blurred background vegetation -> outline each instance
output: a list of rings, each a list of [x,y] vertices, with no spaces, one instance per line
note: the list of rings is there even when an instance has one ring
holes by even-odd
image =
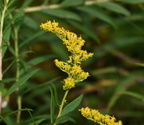
[[[4,71],[11,64],[9,69],[4,74],[3,78],[7,88],[8,88],[15,82],[15,73],[16,65],[14,60],[15,55],[13,51],[15,38],[14,36],[13,27],[18,28],[18,40],[20,56],[20,67],[24,74],[30,71],[27,69],[41,69],[19,89],[22,96],[22,102],[23,108],[29,108],[33,110],[31,113],[34,119],[41,125],[46,125],[48,122],[50,106],[50,93],[49,89],[50,83],[55,84],[58,90],[59,102],[63,95],[63,93],[61,80],[66,77],[66,74],[59,70],[55,65],[53,61],[56,58],[63,60],[67,60],[69,54],[59,38],[54,34],[44,31],[39,27],[41,23],[44,23],[48,20],[54,20],[60,23],[59,25],[83,37],[86,41],[84,49],[94,53],[94,57],[93,57],[83,64],[83,68],[90,73],[91,76],[86,80],[76,85],[76,88],[72,89],[68,97],[69,102],[78,96],[83,93],[84,97],[83,101],[80,107],[88,106],[100,110],[103,114],[107,113],[116,117],[117,119],[122,120],[124,125],[144,125],[144,68],[143,70],[144,62],[144,0],[36,0],[10,0],[8,13],[12,16],[6,16],[4,26],[4,36],[5,36],[3,44],[7,50],[4,54],[3,67]],[[77,110],[76,110],[70,114],[74,120],[70,122],[65,123],[65,125],[79,124],[88,125],[94,125],[94,123],[83,118]],[[8,106],[2,110],[4,115],[8,112],[17,110],[16,98],[17,94],[13,93],[10,97]],[[32,125],[32,119],[27,111],[23,111],[21,121],[22,121],[21,125]],[[15,125],[15,113],[6,118],[8,125]],[[3,7],[3,3],[1,0],[1,11]]]

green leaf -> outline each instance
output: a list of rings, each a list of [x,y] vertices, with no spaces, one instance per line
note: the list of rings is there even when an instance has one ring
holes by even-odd
[[[33,123],[27,124],[30,125],[38,125],[44,121],[48,119],[47,118],[43,118],[38,120],[37,120]]]
[[[6,68],[3,72],[3,75],[10,69],[15,62],[15,60],[13,60]]]
[[[28,62],[30,65],[36,65],[48,60],[55,57],[54,55],[47,55],[45,56],[41,56],[33,59]]]
[[[70,19],[78,21],[82,21],[81,20],[80,16],[75,13],[72,12],[67,10],[59,9],[48,9],[50,10],[45,10],[41,11],[42,13],[47,14],[61,18],[66,19]]]
[[[137,93],[132,92],[128,91],[125,91],[120,93],[123,94],[131,96],[141,100],[144,101],[144,96]]]
[[[50,107],[50,116],[51,124],[53,124],[54,118],[55,104],[53,91],[49,86],[49,89],[51,94]]]
[[[128,77],[121,81],[122,82],[118,84],[115,90],[114,94],[111,98],[109,102],[107,107],[107,111],[108,111],[113,107],[116,102],[120,97],[122,95],[121,92],[126,91],[127,87],[128,86],[133,83],[133,81],[139,76],[139,72],[138,74],[136,73],[134,73],[128,76]]]
[[[111,11],[115,11],[114,12],[122,14],[126,16],[130,16],[130,12],[125,8],[119,4],[112,2],[99,2],[95,4],[101,7],[105,8]]]
[[[9,116],[15,114],[20,111],[22,112],[23,111],[27,111],[29,114],[32,120],[33,121],[33,125],[37,125],[35,124],[34,123],[35,123],[33,117],[31,113],[31,111],[32,111],[34,110],[27,108],[22,109],[13,111],[11,111],[8,113],[3,115],[3,118],[7,119],[4,121],[8,123],[7,125],[12,125],[14,124],[12,122],[14,121],[11,119],[10,118]],[[12,124],[11,124],[11,123],[12,123]]]
[[[106,49],[107,50],[108,49],[115,50],[125,47],[129,47],[131,45],[138,44],[136,43],[141,43],[144,38],[144,37],[140,37],[130,36],[132,37],[125,38],[121,38],[117,40],[104,44],[102,48],[100,49],[98,49],[94,51],[94,55],[98,58],[106,55],[107,53]],[[103,51],[100,50],[103,49]],[[136,65],[138,65],[137,63]]]
[[[1,95],[4,88],[4,84],[1,80],[0,82],[0,95]]]
[[[0,0],[0,11],[2,9],[4,4],[2,0]],[[0,20],[1,18],[1,12],[0,14]]]
[[[56,124],[64,123],[70,121],[75,122],[71,117],[67,117],[63,116],[61,117],[60,117],[56,120]]]
[[[25,108],[23,109],[12,111],[9,113],[4,115],[3,117],[5,118],[16,113],[20,111],[29,111],[27,112],[32,111],[34,110],[27,108]]]
[[[5,118],[3,118],[0,114],[0,122],[2,120],[3,121],[7,124],[5,125],[9,125],[8,124]]]
[[[69,55],[69,54],[65,46],[62,44],[60,39],[54,34],[53,34],[49,36],[48,40],[52,41],[56,41],[54,42],[50,42],[50,45],[52,49],[59,58],[59,59],[63,60],[67,60]],[[51,38],[54,37],[53,39]]]
[[[9,46],[10,42],[9,43],[11,32],[11,28],[9,27],[8,29],[4,30],[3,36],[2,49],[2,56],[4,56],[6,51]]]
[[[90,29],[79,23],[72,21],[68,20],[69,23],[75,27],[82,31],[90,37],[92,38],[99,43],[100,43],[99,39],[94,32]]]
[[[39,28],[39,24],[38,24],[37,20],[35,20],[32,16],[32,18],[29,16],[24,16],[24,18],[23,23],[29,27],[35,29]]]
[[[20,9],[23,9],[27,7],[31,4],[33,0],[25,0]]]
[[[73,6],[76,7],[74,6],[82,5],[83,4],[85,0],[64,0],[60,5],[60,6],[65,7],[69,7]]]
[[[77,108],[80,104],[82,100],[83,96],[84,95],[81,95],[78,97],[70,103],[67,105],[65,107],[62,111],[61,116],[63,116],[67,114],[75,109],[76,109],[76,106]]]
[[[10,0],[8,3],[8,7],[9,9],[11,5],[15,3],[13,2],[16,2],[16,0]]]
[[[29,37],[25,40],[22,42],[21,43],[19,46],[19,48],[20,48],[29,43],[33,40],[37,38],[46,32],[42,30],[35,33],[35,34]]]
[[[144,3],[144,0],[121,0],[121,2],[130,3],[128,4],[133,4]]]
[[[111,25],[115,28],[116,28],[116,26],[115,21],[111,18],[112,17],[108,15],[105,11],[100,8],[93,6],[80,6],[82,7],[77,7],[78,10],[85,12],[91,15],[92,16],[99,18],[99,19],[104,21]]]
[[[55,101],[56,102],[58,106],[60,105],[58,99],[58,93],[56,87],[53,83],[51,83],[53,88],[54,93]]]
[[[25,95],[28,91],[29,92],[33,90],[40,89],[41,87],[44,88],[53,82],[54,82],[60,78],[58,77],[54,78],[53,79],[46,82],[42,84],[36,85],[32,87],[30,87],[25,91],[24,92]]]
[[[25,120],[25,124],[28,125],[42,125],[40,123],[44,122],[42,121],[47,121],[48,120],[50,116],[48,115],[35,115],[34,120],[32,123],[30,119]],[[46,124],[49,125],[51,124]],[[40,108],[39,107],[39,109],[40,109]]]
[[[4,98],[5,98],[14,92],[18,87],[22,85],[30,78],[40,69],[37,69],[33,70],[25,75],[19,79],[20,80],[12,85],[4,96]]]

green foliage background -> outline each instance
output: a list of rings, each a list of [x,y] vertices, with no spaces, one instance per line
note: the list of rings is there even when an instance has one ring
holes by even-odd
[[[41,30],[39,26],[48,20],[55,20],[63,27],[80,35],[87,41],[85,47],[90,52],[94,52],[95,56],[83,64],[83,68],[87,71],[89,71],[91,76],[86,80],[76,85],[76,87],[70,93],[68,97],[69,102],[78,96],[83,93],[84,95],[83,101],[80,107],[88,106],[99,110],[103,113],[114,115],[118,119],[122,120],[124,125],[144,125],[144,71],[143,67],[144,57],[144,0],[65,0],[43,0],[39,1],[29,0],[25,0],[21,1],[17,0],[10,0],[6,14],[4,25],[3,50],[3,81],[5,84],[5,96],[11,96],[7,107],[3,109],[2,117],[3,117],[5,121],[1,122],[2,124],[15,125],[15,115],[17,108],[16,99],[18,94],[14,92],[19,85],[20,87],[20,93],[22,96],[23,107],[22,112],[21,125],[33,125],[33,120],[40,125],[48,125],[50,116],[50,85],[52,87],[51,83],[55,84],[55,85],[58,90],[59,102],[61,99],[63,94],[62,85],[60,82],[67,74],[61,72],[54,64],[53,59],[58,58],[61,60],[66,60],[69,54],[66,49],[61,40],[57,38],[54,34]],[[15,82],[16,63],[15,62],[16,59],[14,51],[14,43],[16,39],[14,29],[17,29],[18,33],[18,41],[20,62],[21,76],[18,82]],[[65,125],[79,124],[90,125],[95,124],[83,118],[77,110],[76,110],[70,114],[70,122],[65,123]],[[0,2],[0,11],[2,12],[4,3],[2,0]]]

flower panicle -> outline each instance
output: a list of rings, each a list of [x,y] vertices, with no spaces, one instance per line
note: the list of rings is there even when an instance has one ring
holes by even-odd
[[[120,121],[116,122],[116,118],[112,116],[106,115],[101,114],[98,110],[92,109],[88,107],[84,108],[79,109],[79,110],[84,117],[92,121],[100,124],[101,125],[122,125],[122,122]]]
[[[70,89],[75,87],[75,83],[78,82],[85,80],[89,75],[89,73],[88,72],[84,72],[81,68],[81,62],[84,61],[93,56],[93,53],[89,53],[85,50],[82,50],[82,46],[83,46],[85,42],[86,41],[81,38],[83,37],[79,37],[74,33],[64,29],[62,26],[62,28],[58,26],[58,23],[54,21],[48,21],[45,23],[43,23],[39,26],[43,29],[47,31],[49,31],[54,33],[64,42],[62,43],[66,45],[66,47],[71,54],[69,57],[69,60],[65,62],[64,61],[60,61],[57,59],[54,61],[57,67],[68,74],[68,76],[63,82],[64,84],[63,89],[66,90]]]

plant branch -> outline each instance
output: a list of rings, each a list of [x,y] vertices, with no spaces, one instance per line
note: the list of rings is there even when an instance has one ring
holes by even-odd
[[[10,0],[6,0],[4,4],[4,7],[2,12],[0,22],[1,20],[0,25],[0,81],[2,81],[2,76],[3,78],[2,71],[2,46],[3,32],[3,28],[4,24],[5,14],[7,9],[7,5],[9,1]],[[2,89],[0,92],[0,113],[1,115],[2,105]]]
[[[69,92],[69,90],[67,90],[64,95],[60,106],[59,109],[58,115],[56,119],[58,119],[61,115],[63,108],[64,105],[66,101],[66,98]],[[56,123],[53,124],[56,125]]]
[[[52,9],[61,8],[63,7],[59,4],[52,4],[54,5],[42,6],[43,5],[39,6],[31,7],[27,7],[24,11],[27,13],[32,12],[39,11],[47,9]],[[91,1],[87,1],[83,4],[86,5],[90,5],[100,2],[114,1],[120,1],[118,0],[93,0]]]

